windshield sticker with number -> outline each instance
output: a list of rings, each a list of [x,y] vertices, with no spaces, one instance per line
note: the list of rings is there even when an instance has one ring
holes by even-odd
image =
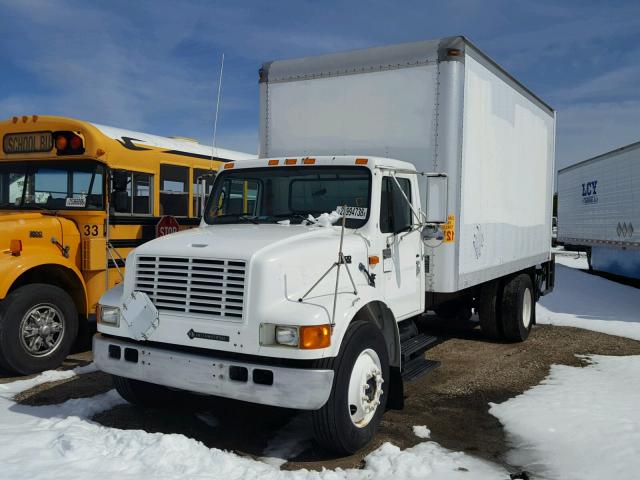
[[[340,206],[336,207],[336,211],[342,218],[343,214],[346,218],[353,219],[366,219],[368,210],[369,209],[365,207]]]
[[[65,206],[68,207],[75,207],[84,208],[86,205],[86,198],[84,197],[77,197],[73,198],[66,198],[66,201]]]

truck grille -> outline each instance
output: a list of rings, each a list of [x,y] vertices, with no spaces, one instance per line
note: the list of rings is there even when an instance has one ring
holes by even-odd
[[[242,261],[195,258],[156,256],[139,256],[136,263],[136,290],[146,293],[160,312],[177,312],[229,321],[241,321],[243,317],[244,295],[246,263]]]

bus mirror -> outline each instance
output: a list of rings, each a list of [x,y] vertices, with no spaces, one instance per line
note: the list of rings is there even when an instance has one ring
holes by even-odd
[[[113,200],[114,208],[116,212],[122,212],[129,213],[128,200],[128,191],[114,191],[112,196]]]
[[[126,192],[127,188],[127,185],[129,177],[129,172],[121,170],[114,170],[112,173],[112,185],[114,191],[121,191]]]
[[[426,206],[427,212],[426,217],[426,223],[436,224],[447,223],[447,209],[448,187],[447,177],[444,175],[431,175],[427,177],[427,202]]]

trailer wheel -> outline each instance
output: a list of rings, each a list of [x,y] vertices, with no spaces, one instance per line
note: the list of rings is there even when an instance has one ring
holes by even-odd
[[[325,448],[343,454],[352,454],[369,443],[373,437],[386,407],[389,385],[389,368],[387,351],[383,335],[374,324],[364,321],[357,321],[350,325],[343,340],[339,355],[335,358],[321,359],[318,368],[332,368],[335,372],[331,394],[325,405],[312,413],[314,432],[317,442]]]
[[[500,319],[501,308],[500,299],[500,283],[497,281],[492,281],[483,285],[480,290],[478,309],[479,318],[482,332],[487,338],[494,339],[499,339],[503,338],[502,325]]]
[[[0,350],[1,364],[10,371],[23,375],[31,374],[56,368],[60,365],[69,353],[78,331],[78,314],[74,303],[70,296],[61,288],[47,284],[29,284],[15,290],[6,297],[0,308]]]
[[[180,393],[163,386],[118,376],[112,375],[114,385],[117,391],[123,399],[136,406],[144,408],[160,408],[174,403]]]
[[[507,340],[514,341],[524,341],[528,336],[534,322],[534,317],[535,305],[533,284],[530,276],[526,274],[519,274],[506,281],[503,288],[501,316],[504,336]]]

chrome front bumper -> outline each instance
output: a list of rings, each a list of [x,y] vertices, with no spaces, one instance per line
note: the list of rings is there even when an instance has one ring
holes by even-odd
[[[146,346],[120,339],[96,334],[93,339],[93,351],[94,361],[100,370],[111,374],[202,394],[207,394],[255,403],[295,409],[314,410],[321,408],[327,401],[331,391],[334,372],[330,370],[302,369],[263,365],[180,352]]]

